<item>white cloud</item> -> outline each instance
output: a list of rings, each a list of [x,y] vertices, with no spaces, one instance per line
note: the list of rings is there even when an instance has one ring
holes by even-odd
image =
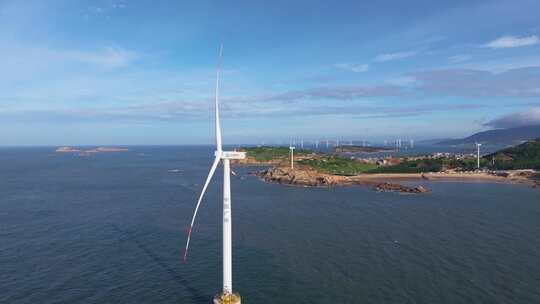
[[[393,53],[381,54],[375,57],[374,60],[376,62],[384,62],[402,59],[414,56],[416,55],[416,52],[396,52],[398,53]]]
[[[106,47],[96,51],[65,51],[60,54],[68,60],[77,61],[90,64],[96,65],[105,68],[114,68],[123,67],[128,65],[139,56],[135,53],[124,49],[119,47]]]
[[[416,78],[417,82],[416,89],[420,92],[435,94],[441,96],[492,97],[535,98],[540,97],[540,67],[528,67],[526,68],[512,69],[499,73],[495,73],[490,71],[473,69],[445,69],[414,72],[407,75]]]
[[[469,61],[472,57],[473,56],[469,55],[463,54],[465,55],[457,55],[449,57],[448,56],[448,60],[452,63],[459,63],[467,61]]]
[[[496,128],[510,128],[527,126],[536,125],[540,125],[540,107],[534,107],[524,111],[512,113],[490,121],[484,125],[490,126]]]
[[[91,7],[90,6],[89,11],[96,14],[101,14],[105,13],[105,9],[101,7]]]
[[[405,87],[415,85],[417,82],[416,78],[411,76],[401,76],[397,77],[394,77],[387,80],[386,82],[391,85]]]
[[[369,65],[368,64],[350,63],[337,63],[339,64],[335,64],[334,67],[350,71],[359,73],[360,72],[364,72],[368,71],[369,67]]]
[[[509,36],[503,36],[499,38],[483,45],[485,47],[497,49],[500,48],[511,48],[529,46],[534,45],[539,43],[539,39],[535,34],[530,36],[523,37]]]
[[[200,120],[208,117],[212,110],[210,97],[203,100],[195,101],[181,100],[170,102],[143,103],[125,106],[77,107],[53,107],[26,109],[22,108],[0,109],[0,118],[4,121],[27,122],[48,122],[56,124],[69,123],[77,123],[128,122],[166,121],[171,122]],[[302,103],[296,104],[276,103],[269,107],[267,103],[251,102],[247,106],[245,101],[237,101],[233,100],[225,100],[222,106],[222,117],[233,117],[243,119],[249,118],[299,116],[352,116],[368,118],[386,118],[425,115],[438,112],[449,112],[467,109],[477,109],[485,106],[477,104],[457,104],[453,105],[441,104],[404,105],[400,106],[390,105],[371,105],[348,103],[339,105],[333,104],[316,104]]]
[[[41,46],[39,45],[21,44],[5,42],[0,42],[0,69],[5,73],[0,73],[0,81],[24,78],[34,78],[38,74],[42,75],[55,72],[59,73],[64,72],[66,73],[75,69],[83,70],[88,74],[90,69],[112,69],[123,68],[128,66],[141,57],[137,52],[117,46],[104,46],[94,49],[60,49],[45,45]]]
[[[127,7],[126,3],[121,1],[115,3],[113,3],[112,6],[113,9],[123,9]]]

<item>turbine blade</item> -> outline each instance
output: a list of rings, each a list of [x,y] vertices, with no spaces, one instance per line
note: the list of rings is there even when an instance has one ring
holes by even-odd
[[[223,150],[222,149],[222,145],[221,128],[220,124],[219,105],[219,85],[221,68],[222,56],[223,44],[221,44],[220,47],[219,53],[219,57],[216,74],[215,100],[215,127],[216,145],[216,149],[219,151]]]
[[[191,237],[192,231],[197,214],[204,195],[208,186],[217,167],[221,158],[221,154],[217,154],[215,158],[208,175],[200,195],[197,203],[195,209],[187,234],[188,234],[187,239],[184,255],[183,259],[186,261]]]

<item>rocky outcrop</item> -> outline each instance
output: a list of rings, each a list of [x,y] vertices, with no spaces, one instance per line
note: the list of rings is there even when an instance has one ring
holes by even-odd
[[[257,175],[268,182],[273,182],[283,184],[318,187],[333,186],[340,184],[337,178],[330,175],[321,174],[310,170],[297,170],[288,168],[274,167],[258,172]]]
[[[322,187],[358,185],[372,187],[377,191],[386,192],[417,193],[425,193],[429,191],[421,186],[413,187],[409,187],[398,184],[383,182],[383,183],[374,181],[364,180],[363,181],[352,178],[321,173],[316,171],[304,168],[292,169],[285,167],[275,167],[253,173],[265,181],[270,182],[289,185],[294,185],[310,187]]]
[[[390,192],[411,193],[425,193],[429,191],[425,188],[421,186],[413,187],[408,187],[403,185],[385,182],[386,183],[382,183],[375,185],[374,189],[379,192]]]

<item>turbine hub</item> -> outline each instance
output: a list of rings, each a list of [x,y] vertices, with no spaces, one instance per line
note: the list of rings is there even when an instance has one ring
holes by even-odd
[[[216,151],[215,154],[216,158],[218,156],[222,159],[228,159],[232,160],[245,159],[246,157],[246,152],[228,151],[222,151],[220,152]]]

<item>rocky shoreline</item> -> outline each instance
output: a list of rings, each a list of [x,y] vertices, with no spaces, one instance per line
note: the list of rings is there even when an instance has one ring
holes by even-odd
[[[360,186],[367,186],[379,192],[393,192],[419,194],[429,192],[429,190],[422,186],[406,186],[394,181],[419,181],[423,180],[440,181],[483,181],[522,184],[528,185],[534,188],[540,188],[540,179],[534,177],[533,173],[527,171],[505,172],[494,173],[490,172],[449,173],[407,174],[364,174],[353,176],[344,176],[322,173],[306,167],[291,169],[285,166],[277,166],[254,172],[252,174],[267,182],[290,185],[309,187]]]
[[[265,181],[274,183],[294,185],[316,187],[325,187],[338,185],[338,180],[331,176],[317,173],[317,172],[309,170],[296,170],[287,168],[275,167],[274,167],[259,171],[254,173],[256,175]]]
[[[285,157],[278,157],[258,159],[250,155],[245,159],[233,163],[243,166],[263,166],[269,168],[250,173],[267,182],[288,185],[307,187],[362,186],[369,187],[379,192],[391,192],[419,194],[429,192],[429,190],[421,186],[406,186],[400,183],[403,181],[412,182],[429,180],[434,181],[449,181],[453,182],[472,181],[480,181],[502,183],[524,184],[540,190],[540,172],[533,170],[512,170],[490,171],[467,171],[447,170],[439,172],[417,173],[366,173],[348,176],[326,173],[304,164],[295,165],[295,169],[289,168],[289,160]],[[304,159],[312,159],[314,155],[299,156],[297,160]]]
[[[386,182],[363,180],[353,177],[330,175],[307,169],[293,169],[282,167],[274,167],[266,169],[252,173],[267,182],[289,185],[293,185],[307,187],[323,187],[346,186],[350,186],[357,185],[370,187],[379,192],[393,192],[417,194],[430,192],[422,186],[410,187],[399,184]]]
[[[409,193],[414,194],[421,193],[425,193],[429,192],[426,188],[422,186],[410,187],[404,186],[400,184],[386,182],[378,184],[374,188],[375,190],[379,192],[392,192]]]

